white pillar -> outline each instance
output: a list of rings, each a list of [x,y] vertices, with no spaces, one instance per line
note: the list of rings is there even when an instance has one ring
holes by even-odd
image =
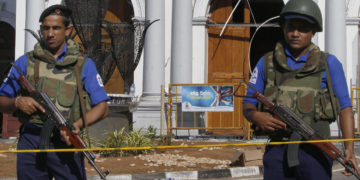
[[[347,72],[346,65],[346,9],[346,3],[345,1],[333,0],[327,0],[326,3],[325,27],[325,50],[330,53],[334,54],[341,62],[343,66],[345,73]]]
[[[319,46],[318,39],[318,34],[317,32],[313,38],[312,37],[312,41],[315,45]],[[318,5],[318,0],[314,0],[314,3],[315,1]]]
[[[207,65],[206,59],[207,61],[207,47],[208,49],[207,42],[208,35],[207,32],[206,23],[208,18],[204,16],[200,17],[194,17],[194,22],[198,24],[193,26],[193,47],[196,51],[193,52],[193,70],[193,74],[192,83],[205,83],[207,78],[206,76],[207,68],[206,63]]]
[[[24,41],[25,37],[25,33],[24,28],[25,30],[26,15],[27,14],[23,12],[26,12],[26,0],[16,0],[16,23],[15,48],[15,59],[16,59],[23,55],[25,51],[25,43]]]
[[[146,0],[145,11],[145,19],[151,22],[155,20],[159,20],[152,24],[147,31],[145,39],[144,52],[144,60],[143,91],[143,95],[159,95],[161,91],[160,87],[164,82],[164,68],[165,54],[164,50],[165,38],[164,33],[165,35],[164,6],[164,0]]]
[[[171,83],[192,83],[192,0],[173,0],[173,4],[172,9],[173,10],[172,17],[172,42],[171,53],[172,51],[171,58]]]
[[[27,1],[26,6],[26,19],[25,28],[28,29],[29,29],[37,33],[40,27],[39,18],[41,14],[44,9],[45,5],[45,0],[30,0],[32,1]],[[30,33],[26,32],[25,35],[25,52],[33,50],[34,45],[38,42],[37,41]]]
[[[207,81],[207,71],[208,65],[207,67],[208,47],[208,33],[207,29],[206,24],[210,15],[208,11],[209,6],[210,8],[211,0],[197,0],[194,5],[193,18],[194,16],[193,21],[195,25],[193,25],[193,49],[196,51],[193,51],[193,76],[192,83],[206,83]]]
[[[326,0],[326,6],[325,4],[326,9],[325,22],[325,51],[335,55],[339,59],[342,64],[346,77],[348,86],[349,88],[350,80],[348,75],[347,75],[346,50],[346,6],[345,1],[340,0]],[[338,136],[339,128],[336,123],[332,123],[330,127],[331,129],[331,136]]]
[[[133,113],[133,129],[142,129],[144,132],[150,125],[158,130],[157,134],[160,134],[161,106],[161,87],[164,83],[165,40],[165,0],[145,0],[145,19],[152,23],[154,20],[158,20],[151,25],[148,29],[145,37],[144,54],[143,77],[143,91],[142,96],[139,103],[137,107],[137,111]]]

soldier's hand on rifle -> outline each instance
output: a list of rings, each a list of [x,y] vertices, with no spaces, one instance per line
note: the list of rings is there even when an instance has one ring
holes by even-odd
[[[274,117],[273,116],[273,115],[267,112],[262,112],[256,111],[255,113],[254,111],[252,118],[255,124],[260,127],[263,131],[268,132],[273,132],[276,130],[280,129],[284,129],[286,128],[286,124],[282,121]]]
[[[353,149],[345,149],[344,153],[345,155],[345,162],[343,163],[347,163],[347,162],[352,164],[354,168],[358,175],[359,173],[360,175],[360,170],[358,166],[358,165]],[[345,170],[341,172],[343,173],[342,174],[346,175],[347,176],[352,176],[352,173]]]
[[[61,129],[60,133],[63,138],[68,146],[71,146],[72,144],[72,142],[70,140],[70,136],[77,135],[80,133],[80,129],[77,125],[76,123],[73,124],[74,130],[72,132],[73,134],[71,135],[66,132],[68,131],[62,130]]]
[[[273,115],[267,112],[263,112],[257,111],[257,108],[253,105],[249,103],[244,103],[243,106],[243,111],[246,118],[250,121],[257,125],[262,130],[266,132],[272,132],[278,129],[284,129],[286,128],[286,124],[282,121],[280,119],[276,119]]]
[[[38,110],[43,113],[45,113],[45,109],[37,102],[31,97],[21,96],[19,96],[15,98],[15,102],[14,103],[15,107],[19,109],[23,112],[28,115],[30,115],[38,111]]]

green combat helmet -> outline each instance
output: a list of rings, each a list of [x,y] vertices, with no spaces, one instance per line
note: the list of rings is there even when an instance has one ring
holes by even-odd
[[[298,14],[303,15],[309,17],[315,21],[316,23],[316,30],[317,32],[321,32],[323,28],[322,27],[322,15],[320,9],[316,3],[312,0],[290,0],[290,1],[286,3],[286,4],[283,8],[280,14],[280,18],[279,23],[281,26],[284,22],[284,16],[288,14]]]

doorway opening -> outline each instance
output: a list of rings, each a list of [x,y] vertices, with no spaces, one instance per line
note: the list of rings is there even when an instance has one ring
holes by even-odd
[[[250,65],[252,70],[260,58],[266,53],[273,50],[276,44],[279,40],[284,39],[280,28],[277,23],[279,19],[274,19],[268,23],[267,22],[268,26],[264,26],[257,31],[254,38],[250,48]],[[279,15],[284,5],[283,0],[250,0],[250,7],[252,12],[251,19],[251,23],[259,25],[271,18]],[[254,33],[255,33],[256,27],[250,27],[250,37],[253,37]],[[239,13],[242,14],[244,13]]]

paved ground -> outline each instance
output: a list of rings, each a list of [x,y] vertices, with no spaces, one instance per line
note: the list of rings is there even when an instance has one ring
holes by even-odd
[[[196,171],[182,171],[170,172],[172,171],[161,173],[153,173],[131,174],[112,174],[107,177],[108,180],[116,179],[127,180],[135,180],[158,179],[216,179],[220,180],[227,179],[263,179],[262,177],[263,171],[262,166],[251,166],[249,167],[226,168],[224,169],[200,170]],[[335,162],[333,169],[333,179],[340,180],[352,180],[357,179],[354,177],[345,177],[339,172],[344,169],[340,164]],[[355,142],[355,151],[359,164],[360,162],[360,142]],[[0,142],[11,142],[16,141],[13,139],[0,139]],[[88,179],[93,180],[101,179],[97,176],[88,176]],[[17,178],[0,178],[0,180],[13,180]],[[342,149],[341,143],[334,143],[338,148]]]

